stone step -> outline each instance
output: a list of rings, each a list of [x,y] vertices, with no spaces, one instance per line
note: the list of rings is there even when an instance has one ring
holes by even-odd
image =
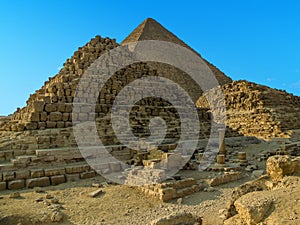
[[[71,160],[78,160],[83,159],[83,157],[80,152],[77,148],[57,148],[55,149],[40,149],[36,150],[36,160],[35,158],[34,162],[44,162],[57,161],[59,162]]]
[[[10,162],[2,162],[4,163],[0,163],[0,171],[6,171],[13,170],[14,169],[14,165]]]

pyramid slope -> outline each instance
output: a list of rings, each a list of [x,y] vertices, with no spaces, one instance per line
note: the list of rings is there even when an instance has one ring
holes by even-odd
[[[286,92],[243,80],[239,81],[234,81],[231,83],[223,85],[222,88],[225,99],[227,110],[227,126],[243,135],[254,136],[260,138],[269,139],[279,137],[289,137],[292,130],[300,129],[300,116],[299,112],[300,108],[300,97],[289,94]],[[204,108],[209,107],[205,96],[201,96],[197,102],[197,107]]]
[[[201,55],[181,40],[175,35],[162,26],[162,25],[153,19],[152,18],[148,18],[142,22],[136,29],[121,42],[121,46],[123,44],[145,40],[157,40],[171,42],[182,46],[187,48],[192,51],[204,60],[209,67],[215,75],[218,81],[221,85],[232,82],[232,79],[227,76],[211,63],[201,57]]]

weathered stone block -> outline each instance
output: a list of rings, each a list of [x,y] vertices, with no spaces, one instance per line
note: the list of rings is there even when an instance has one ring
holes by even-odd
[[[90,170],[90,166],[88,165],[79,165],[77,166],[69,166],[65,167],[66,171],[68,174],[77,173],[85,172],[89,170]]]
[[[48,112],[56,112],[57,110],[57,104],[46,104],[45,107],[45,111]]]
[[[16,171],[15,174],[15,178],[18,179],[26,179],[30,178],[30,171],[28,170],[24,170],[22,171]]]
[[[49,119],[51,121],[58,122],[56,121],[61,121],[62,119],[62,113],[60,112],[50,112]]]
[[[51,168],[47,169],[44,169],[45,176],[51,176],[60,175],[64,175],[66,173],[65,168]]]
[[[280,156],[282,155],[277,155],[275,156],[269,157],[266,163],[267,171],[268,175],[274,180],[279,180],[283,178],[283,176],[288,175],[295,173],[300,173],[300,157],[296,157],[296,158],[286,155]]]
[[[87,171],[89,172],[84,172],[80,174],[80,178],[83,179],[91,178],[96,176],[96,172],[94,171]]]
[[[39,177],[41,178],[37,178],[27,179],[26,181],[26,185],[28,188],[39,187],[43,187],[48,186],[50,185],[50,181],[49,177]]]
[[[8,184],[8,189],[12,190],[21,189],[25,187],[25,180],[23,179],[20,179],[18,180],[9,181]]]
[[[33,104],[33,112],[43,112],[44,108],[44,102],[42,101],[34,101]]]
[[[29,121],[30,120],[32,122],[39,122],[40,120],[40,113],[38,112],[32,112],[30,115]]]
[[[3,172],[3,181],[9,181],[14,180],[14,175],[15,177],[14,172],[10,171],[8,172]]]
[[[43,169],[33,169],[29,172],[31,172],[31,178],[37,178],[45,176],[44,171]]]
[[[63,183],[67,182],[66,181],[65,175],[54,175],[56,176],[51,176],[50,179],[52,185],[57,185]]]
[[[0,190],[6,190],[7,185],[6,182],[0,182]]]
[[[56,122],[52,121],[47,121],[46,123],[46,127],[49,128],[55,128],[56,126]]]
[[[69,182],[78,181],[80,178],[79,173],[75,174],[66,174],[66,178],[67,182]]]

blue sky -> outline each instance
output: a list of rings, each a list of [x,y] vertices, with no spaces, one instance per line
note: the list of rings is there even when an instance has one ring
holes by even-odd
[[[74,52],[97,34],[114,38],[120,42],[139,24],[147,17],[151,17],[155,19],[197,51],[205,58],[215,65],[234,80],[244,79],[276,88],[286,90],[296,95],[300,95],[300,1],[294,1],[259,0],[243,1],[202,0],[194,1],[161,1],[157,0],[147,1],[77,1],[73,0],[31,1],[21,1],[1,0],[0,5],[0,115],[12,114],[17,107],[24,107],[30,94],[41,87],[48,78],[54,76],[67,58],[71,57]]]

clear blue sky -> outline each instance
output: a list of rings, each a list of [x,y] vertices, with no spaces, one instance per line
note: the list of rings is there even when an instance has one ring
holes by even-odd
[[[17,107],[23,107],[30,94],[41,87],[46,80],[56,74],[66,59],[70,57],[77,48],[83,45],[96,35],[106,36],[117,39],[119,43],[139,24],[147,17],[151,17],[155,19],[197,51],[205,58],[222,70],[234,80],[243,79],[285,90],[300,96],[300,1],[259,0],[243,1],[204,0],[186,1],[163,1],[159,0],[143,1],[99,1],[52,0],[21,1],[1,0],[0,5],[0,77],[0,115],[5,115],[14,112]]]

